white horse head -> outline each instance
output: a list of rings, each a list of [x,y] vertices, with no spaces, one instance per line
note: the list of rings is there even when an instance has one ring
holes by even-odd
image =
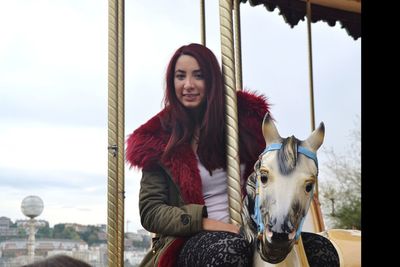
[[[323,143],[324,135],[324,124],[321,122],[318,128],[305,140],[300,140],[294,137],[282,138],[279,134],[272,119],[267,113],[263,119],[262,129],[266,144],[266,148],[259,158],[254,167],[254,171],[249,177],[246,188],[248,194],[243,201],[242,212],[242,217],[244,234],[250,242],[257,242],[257,249],[262,259],[270,263],[278,263],[284,260],[293,247],[301,232],[302,223],[308,211],[311,202],[318,173],[318,165],[316,152]]]

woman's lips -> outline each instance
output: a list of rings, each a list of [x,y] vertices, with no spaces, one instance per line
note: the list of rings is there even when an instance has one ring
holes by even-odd
[[[195,94],[191,93],[192,94],[183,94],[183,98],[187,100],[192,100],[196,99],[196,97],[200,95],[199,93]]]

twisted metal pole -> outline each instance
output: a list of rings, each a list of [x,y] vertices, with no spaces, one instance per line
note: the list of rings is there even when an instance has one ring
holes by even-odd
[[[109,0],[108,25],[108,147],[109,151],[108,156],[108,193],[107,191],[108,203],[107,233],[108,253],[108,266],[113,267],[118,267],[123,266],[124,218],[124,0]]]
[[[125,27],[124,18],[124,0],[118,0],[118,96],[118,125],[117,123],[118,130],[118,163],[117,167],[118,179],[118,218],[117,222],[118,228],[118,266],[124,266],[124,207],[125,189],[124,172],[125,160],[124,156],[125,150],[125,139],[124,130],[125,121],[124,92],[124,68],[125,64],[124,57],[124,33]]]
[[[241,215],[240,217],[241,199],[240,174],[239,161],[238,130],[237,100],[235,80],[235,67],[234,62],[233,39],[232,12],[232,0],[219,0],[220,24],[221,44],[222,64],[222,68],[225,90],[226,112],[226,123],[227,145],[227,175],[228,185],[229,209],[231,222],[236,224],[241,225]]]

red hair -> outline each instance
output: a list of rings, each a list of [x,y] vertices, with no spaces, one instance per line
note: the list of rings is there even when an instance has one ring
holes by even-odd
[[[190,144],[193,136],[196,123],[196,118],[193,113],[179,102],[175,93],[174,80],[175,66],[178,59],[181,55],[188,55],[194,57],[197,61],[204,77],[206,91],[205,96],[206,99],[200,109],[200,114],[198,123],[200,127],[199,143],[197,153],[202,164],[210,171],[219,167],[226,168],[225,149],[225,107],[224,88],[222,74],[218,61],[212,51],[203,45],[193,43],[181,47],[174,53],[168,65],[166,73],[166,87],[164,99],[164,104],[167,111],[165,116],[162,117],[161,122],[166,129],[171,132],[171,135],[164,152],[163,157],[169,157],[178,146],[185,144]]]

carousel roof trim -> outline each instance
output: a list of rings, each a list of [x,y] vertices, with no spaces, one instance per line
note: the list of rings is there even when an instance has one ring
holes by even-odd
[[[314,4],[331,8],[350,12],[359,13],[361,14],[361,0],[310,0],[311,3]],[[306,0],[301,1],[306,2]]]
[[[330,26],[335,26],[336,22],[340,22],[342,28],[344,28],[348,34],[356,41],[361,35],[361,0],[310,0],[311,6],[311,21],[314,23],[320,21],[324,21]],[[306,0],[242,0],[242,3],[249,2],[251,6],[264,5],[268,11],[272,11],[276,8],[280,9],[280,13],[284,18],[286,23],[293,27],[298,24],[299,20],[304,20],[306,16]]]

